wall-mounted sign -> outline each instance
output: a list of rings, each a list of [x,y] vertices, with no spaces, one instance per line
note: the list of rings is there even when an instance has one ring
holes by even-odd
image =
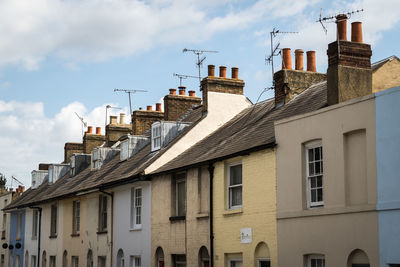
[[[241,243],[245,244],[247,243],[251,243],[252,241],[252,228],[243,228],[241,229],[240,230],[240,237]]]

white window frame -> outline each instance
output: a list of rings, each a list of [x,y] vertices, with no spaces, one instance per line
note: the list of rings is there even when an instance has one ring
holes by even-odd
[[[50,205],[50,236],[57,236],[58,226],[58,207],[57,203],[53,203],[55,204]],[[55,208],[55,215],[53,212],[53,208]],[[52,216],[54,215],[55,217]]]
[[[237,209],[238,209],[242,208],[243,204],[243,166],[241,161],[239,162],[231,163],[226,167],[228,168],[227,175],[228,175],[227,180],[227,198],[228,196],[227,202],[228,206],[228,210]],[[238,166],[238,165],[242,165],[242,183],[240,184],[234,185],[230,185],[231,177],[231,167]],[[236,187],[241,187],[242,189],[242,201],[240,205],[237,205],[233,206],[232,203],[231,188],[235,188]]]
[[[323,149],[322,142],[323,141],[320,140],[312,142],[306,144],[305,146],[306,160],[306,181],[307,203],[307,207],[310,208],[316,208],[323,207],[324,205],[324,186],[323,159]],[[322,152],[321,153],[321,157],[319,161],[321,162],[321,171],[318,175],[314,173],[313,175],[310,175],[309,162],[310,164],[309,155],[309,150],[312,149],[319,148],[317,147],[321,147]],[[311,191],[311,179],[314,178],[318,178],[316,177],[321,176],[322,181],[322,185],[323,186],[314,188],[315,190],[322,189],[322,201],[318,201],[312,202]],[[315,162],[317,161],[312,161]]]
[[[232,267],[232,263],[235,262],[240,263],[238,262],[242,263],[242,267],[243,265],[243,259],[241,258],[235,258],[233,259],[229,259],[228,263],[229,261],[229,266],[227,267]]]
[[[312,255],[308,255],[307,260],[307,266],[310,267],[311,267],[311,260],[315,259],[318,260],[323,260],[323,266],[321,267],[325,267],[325,257],[324,255],[310,254]]]
[[[37,209],[33,209],[32,212],[32,235],[31,239],[33,240],[37,239],[38,231],[38,223],[39,211]]]
[[[140,255],[136,255],[134,256],[130,256],[130,267],[143,267],[142,261],[142,257]],[[139,262],[141,263],[137,264],[137,260],[141,261]]]
[[[161,149],[161,143],[162,130],[162,126],[160,122],[156,122],[152,124],[151,129],[151,151],[153,151]],[[156,140],[159,140],[159,142],[156,146]]]
[[[186,208],[187,210],[186,203],[187,199],[185,198],[187,197],[186,194],[187,193],[186,186],[186,172],[184,178],[179,178],[175,180],[175,202],[176,216],[186,216]],[[184,195],[185,199],[184,204],[184,214],[178,214],[179,208],[179,191],[178,186],[180,183],[184,183],[185,184],[184,189],[185,187]],[[184,173],[179,173],[182,174]]]
[[[71,256],[71,266],[74,267],[79,267],[79,257],[77,256]]]
[[[143,228],[142,227],[142,223],[143,215],[142,217],[143,209],[143,188],[141,187],[133,187],[135,188],[131,188],[131,219],[130,217],[131,223],[131,229],[135,230]],[[139,207],[137,204],[137,190],[140,190],[141,192],[141,198],[140,196],[141,201],[141,205]],[[137,223],[138,212],[138,208],[140,211],[140,215],[139,213],[140,219],[140,224]]]

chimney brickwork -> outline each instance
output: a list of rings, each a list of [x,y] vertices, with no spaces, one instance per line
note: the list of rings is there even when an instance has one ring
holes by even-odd
[[[117,142],[120,137],[124,135],[129,134],[132,132],[132,125],[130,124],[125,124],[124,122],[125,118],[125,114],[121,112],[120,116],[120,120],[119,124],[116,116],[110,116],[110,124],[109,123],[106,127],[106,137],[107,147],[110,147]],[[115,117],[113,120],[111,117]]]
[[[368,44],[361,43],[362,39],[361,25],[357,23],[353,30],[356,30],[355,37],[351,38],[356,42],[343,41],[339,40],[329,44],[327,52],[328,56],[328,67],[327,76],[328,82],[327,89],[327,96],[328,104],[330,105],[367,95],[372,93],[372,78],[371,63],[370,59],[372,55],[371,46]],[[346,40],[346,36],[342,33],[342,39]],[[339,31],[341,28],[337,27]]]
[[[195,96],[195,93],[192,91],[188,91],[191,92],[188,97],[185,92],[186,87],[179,87],[179,95],[173,94],[166,95],[164,98],[164,112],[166,121],[176,121],[190,109],[194,106],[201,105],[201,99]]]
[[[94,134],[87,132],[85,134],[83,138],[83,153],[86,154],[90,154],[93,148],[96,147],[101,146],[105,141],[106,143],[106,136],[100,134],[99,132],[100,132],[101,128],[96,126],[96,132],[99,134]],[[97,130],[99,128],[100,128],[100,130]]]
[[[164,113],[160,111],[138,110],[132,112],[131,120],[132,122],[132,131],[133,135],[142,135],[146,130],[150,129],[151,124],[156,121],[163,120],[164,118]]]
[[[203,99],[203,107],[204,111],[207,111],[207,100],[208,102],[207,93],[210,92],[214,92],[234,94],[243,95],[243,89],[245,85],[244,81],[238,78],[239,69],[235,67],[232,68],[232,73],[231,78],[226,78],[226,67],[222,66],[220,68],[220,77],[216,77],[214,72],[215,67],[214,65],[208,65],[208,76],[201,80],[201,87]]]
[[[75,153],[83,153],[83,143],[79,143],[67,142],[64,147],[64,162],[62,163],[69,163],[70,161],[70,156]],[[40,168],[40,164],[39,166],[39,170],[41,170]],[[48,169],[48,165],[47,167],[46,171]]]

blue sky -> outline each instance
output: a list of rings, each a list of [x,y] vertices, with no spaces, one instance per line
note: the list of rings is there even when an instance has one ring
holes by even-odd
[[[81,125],[74,112],[79,113],[91,125],[104,127],[105,105],[110,104],[121,107],[124,112],[128,112],[128,99],[125,94],[113,92],[113,88],[144,89],[150,92],[133,94],[134,109],[159,102],[169,89],[179,86],[179,81],[172,73],[196,75],[195,55],[181,52],[183,48],[219,50],[219,54],[208,54],[201,73],[206,74],[206,64],[224,65],[228,67],[239,67],[239,77],[246,81],[245,94],[254,102],[263,88],[271,86],[271,67],[264,64],[264,57],[270,52],[269,33],[274,27],[283,31],[299,31],[294,35],[280,35],[275,40],[283,47],[317,51],[317,70],[325,73],[327,66],[326,48],[328,43],[335,40],[335,23],[327,23],[328,35],[317,22],[321,8],[324,17],[345,11],[364,8],[364,12],[353,16],[348,24],[348,34],[350,39],[350,21],[363,21],[364,41],[371,44],[373,49],[373,62],[392,55],[399,55],[400,11],[400,2],[396,0],[377,1],[373,0],[341,1],[303,0],[235,1],[219,0],[182,0],[178,1],[166,0],[143,1],[133,0],[21,0],[17,1],[2,0],[0,6],[0,130],[0,171],[9,177],[13,175],[30,185],[30,171],[36,168],[39,162],[61,162],[63,155],[63,144],[68,141],[81,141]],[[197,80],[187,79],[183,84],[199,93]],[[275,70],[279,69],[280,59],[276,57]],[[274,93],[268,92],[261,99],[272,97]]]

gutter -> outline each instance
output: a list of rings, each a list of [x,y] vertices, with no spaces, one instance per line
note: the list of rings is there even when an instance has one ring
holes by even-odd
[[[210,221],[209,219],[210,227],[210,266],[213,267],[214,265],[214,241],[213,222],[213,184],[214,172],[214,168],[213,163],[209,163],[208,169],[210,177],[210,189],[209,194],[210,202],[209,200],[210,208]]]
[[[114,203],[114,194],[112,193],[107,192],[101,189],[99,189],[99,192],[103,193],[111,197],[111,223],[110,227],[111,243],[110,263],[111,263],[110,266],[113,266],[113,240],[114,242],[113,235],[113,229],[114,231],[113,225],[113,221],[114,215],[113,217]]]

